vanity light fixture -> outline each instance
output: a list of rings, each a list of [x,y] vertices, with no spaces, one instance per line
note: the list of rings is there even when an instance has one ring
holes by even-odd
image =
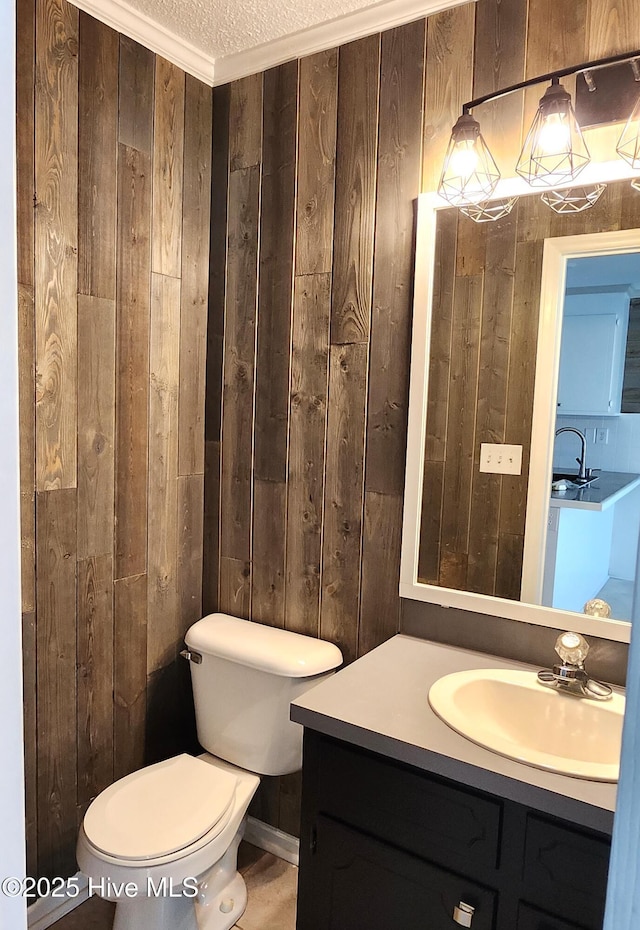
[[[438,189],[440,194],[453,205],[461,207],[479,203],[490,198],[500,178],[500,174],[493,158],[480,132],[479,123],[465,110],[453,128]]]
[[[563,214],[578,213],[590,208],[595,204],[605,190],[607,185],[602,182],[588,187],[575,187],[562,190],[554,190],[543,193],[540,199],[556,213]]]
[[[556,187],[572,182],[590,161],[590,156],[571,103],[571,96],[559,82],[559,78],[554,78],[539,103],[538,109],[526,138],[516,166],[516,172],[534,187]]]
[[[640,95],[633,111],[617,143],[616,150],[619,156],[629,163],[632,168],[636,169],[640,169]]]
[[[451,204],[459,208],[476,222],[485,222],[497,219],[509,212],[513,205],[501,213],[501,208],[493,209],[490,200],[500,178],[500,172],[481,133],[479,122],[470,112],[485,103],[537,84],[551,82],[540,100],[538,110],[527,135],[515,171],[534,188],[554,188],[542,199],[557,212],[578,212],[594,205],[604,188],[601,184],[582,189],[574,196],[561,189],[574,181],[591,159],[568,92],[560,82],[561,78],[578,74],[584,75],[589,92],[596,88],[594,72],[615,65],[630,63],[636,81],[640,80],[640,50],[596,60],[535,77],[474,99],[463,105],[462,114],[453,128],[437,192]],[[640,97],[617,144],[617,153],[635,168],[640,168]],[[637,181],[632,185],[639,190]]]
[[[488,201],[482,203],[465,206],[460,208],[460,212],[478,223],[491,222],[498,220],[510,214],[518,199],[517,197]]]

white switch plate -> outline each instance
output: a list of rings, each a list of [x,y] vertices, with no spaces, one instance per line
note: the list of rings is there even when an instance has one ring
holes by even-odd
[[[480,471],[487,473],[520,475],[522,468],[522,445],[497,444],[481,443],[480,452]]]

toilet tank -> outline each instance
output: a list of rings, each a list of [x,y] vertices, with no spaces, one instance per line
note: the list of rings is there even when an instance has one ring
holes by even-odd
[[[289,706],[294,699],[333,673],[342,662],[341,652],[335,645],[311,637],[216,613],[197,621],[188,631],[185,638],[191,670],[198,738],[204,749],[216,756],[257,774],[280,775],[300,770],[302,762],[302,726],[289,720]]]

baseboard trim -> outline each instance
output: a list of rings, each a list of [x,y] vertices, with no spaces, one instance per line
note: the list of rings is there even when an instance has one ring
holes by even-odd
[[[45,930],[84,902],[90,897],[88,887],[88,879],[79,871],[73,878],[77,881],[77,885],[79,889],[79,893],[76,897],[56,898],[49,896],[40,898],[27,908],[28,930]]]
[[[253,817],[248,817],[244,839],[251,844],[280,858],[296,866],[299,864],[299,839]]]

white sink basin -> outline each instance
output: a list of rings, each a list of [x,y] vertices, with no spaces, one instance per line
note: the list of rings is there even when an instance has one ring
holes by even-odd
[[[450,674],[436,681],[429,691],[429,701],[436,714],[453,729],[468,739],[497,753],[535,767],[589,780],[617,783],[625,698],[615,692],[608,700],[598,701],[574,696],[540,685],[534,672],[515,670],[479,669]]]

